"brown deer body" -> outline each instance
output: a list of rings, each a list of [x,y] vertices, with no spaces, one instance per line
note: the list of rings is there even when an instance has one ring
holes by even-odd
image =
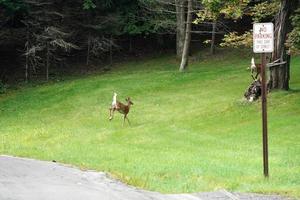
[[[129,124],[130,124],[130,122],[127,116],[130,110],[131,105],[133,105],[133,103],[130,98],[131,97],[126,98],[126,100],[127,104],[124,104],[118,101],[117,101],[116,97],[117,99],[117,95],[115,92],[114,94],[111,108],[109,109],[110,111],[110,115],[109,120],[112,120],[113,118],[114,112],[117,111],[122,114],[124,115],[123,126],[125,122],[125,120],[126,118]]]

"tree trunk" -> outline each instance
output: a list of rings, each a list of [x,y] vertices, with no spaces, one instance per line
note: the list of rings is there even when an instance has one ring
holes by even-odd
[[[91,34],[89,31],[87,45],[88,45],[87,48],[87,53],[86,62],[86,66],[89,66],[90,56],[91,41]]]
[[[164,49],[164,39],[162,35],[160,34],[156,34],[157,46],[156,48],[158,48],[156,49],[162,51],[160,50]]]
[[[29,50],[29,29],[27,25],[26,32],[26,38],[27,42],[26,47],[26,59],[25,63],[26,61],[25,66],[25,82],[28,83],[28,76],[29,66],[28,68],[29,62],[28,52]]]
[[[281,5],[280,10],[275,19],[274,45],[274,52],[272,58],[273,60],[280,59],[280,62],[287,61],[286,59],[288,55],[287,54],[285,46],[285,43],[288,31],[288,24],[290,15],[293,8],[292,7],[292,0],[281,0]],[[289,88],[289,64],[288,62],[285,64],[283,64],[279,66],[274,67],[270,69],[270,89],[279,89],[288,90]]]
[[[50,60],[49,59],[50,55],[48,54],[50,54],[49,49],[49,44],[47,41],[46,48],[46,52],[47,50],[46,55],[46,80],[48,83],[49,77],[49,64]]]
[[[176,8],[176,54],[178,59],[181,59],[182,54],[184,45],[185,35],[185,10],[184,5],[186,1],[187,0],[175,0]]]
[[[186,30],[185,34],[184,47],[183,49],[181,63],[179,71],[184,71],[187,67],[188,63],[188,59],[190,44],[191,36],[191,32],[192,14],[192,0],[188,0],[188,8],[187,15]]]
[[[132,53],[133,51],[133,44],[131,43],[133,43],[132,39],[133,41],[131,34],[129,37],[129,53]]]
[[[110,56],[110,66],[112,66],[113,62],[113,53],[112,48],[113,38],[111,34],[110,39],[110,44],[109,48]]]
[[[212,24],[212,33],[211,44],[210,53],[213,55],[215,52],[215,38],[216,26],[216,22],[215,20]]]
[[[91,42],[91,30],[88,30],[87,46],[87,50],[86,63],[87,69],[88,67],[90,62],[90,58]],[[87,21],[87,25],[88,23],[90,26],[91,22],[90,11],[88,10],[86,14]]]

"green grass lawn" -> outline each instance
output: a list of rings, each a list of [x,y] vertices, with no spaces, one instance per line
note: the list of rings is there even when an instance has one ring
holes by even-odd
[[[233,191],[268,193],[277,193],[283,195],[300,197],[300,57],[292,58],[291,81],[291,90],[287,92],[272,92],[268,99],[270,179],[264,179],[262,169],[261,102],[247,103],[243,100],[243,94],[251,81],[250,74],[245,68],[250,65],[251,52],[225,50],[214,56],[199,56],[191,62],[187,73],[178,73],[179,63],[171,56],[159,56],[139,61],[133,61],[116,65],[110,73],[89,76],[38,86],[28,86],[16,91],[0,96],[0,154],[5,154],[47,160],[53,160],[78,166],[84,169],[94,169],[107,172],[129,184],[146,189],[168,193],[211,191],[223,188]],[[108,111],[114,90],[118,93],[118,97],[123,101],[127,96],[131,97],[134,104],[129,114],[131,125],[122,127],[122,116],[117,112],[113,121],[108,121]]]

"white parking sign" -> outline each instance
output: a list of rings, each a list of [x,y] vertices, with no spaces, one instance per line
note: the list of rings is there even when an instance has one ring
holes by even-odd
[[[257,23],[253,24],[253,49],[254,53],[270,53],[274,51],[274,28],[273,23]]]

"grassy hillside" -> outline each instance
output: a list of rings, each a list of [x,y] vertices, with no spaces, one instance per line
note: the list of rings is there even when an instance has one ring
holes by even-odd
[[[234,191],[273,193],[300,197],[300,57],[292,59],[291,92],[274,92],[269,95],[268,103],[269,119],[269,147],[270,179],[264,179],[262,173],[262,149],[260,101],[253,103],[243,102],[243,94],[251,80],[246,68],[250,63],[251,54],[243,51],[224,51],[213,57],[201,56],[191,63],[188,73],[178,73],[178,64],[171,55],[119,64],[110,72],[103,75],[96,75],[33,87],[28,87],[0,96],[0,154],[6,154],[68,163],[84,168],[105,171],[127,183],[140,187],[156,191],[172,193],[208,191],[224,188]],[[123,101],[129,95],[134,103],[129,115],[132,125],[122,127],[122,116],[117,112],[113,121],[108,121],[108,110],[114,90],[118,93],[118,97]]]

